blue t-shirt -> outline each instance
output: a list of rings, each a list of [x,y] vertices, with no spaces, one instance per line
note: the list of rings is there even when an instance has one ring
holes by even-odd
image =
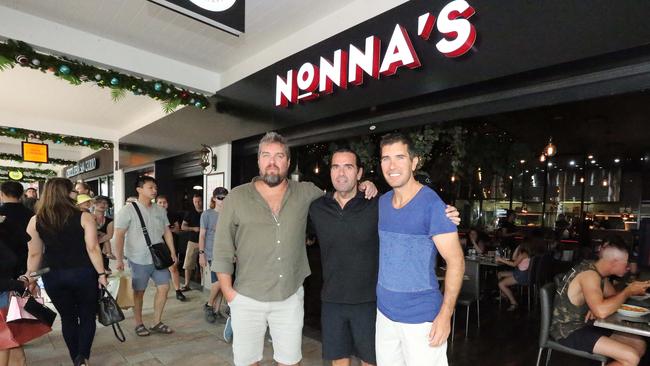
[[[446,205],[434,191],[424,185],[417,194],[403,208],[395,209],[392,204],[394,191],[389,192],[380,197],[379,206],[379,218],[380,258],[377,291],[377,305],[380,312],[393,321],[414,324],[433,321],[440,309],[442,298],[435,272],[437,251],[431,236],[447,233],[456,232],[456,227],[446,216],[445,210]]]
[[[218,219],[219,213],[213,209],[203,211],[200,217],[200,228],[204,229],[206,230],[205,239],[205,256],[206,260],[212,260],[213,254],[213,247],[215,235],[216,227]]]

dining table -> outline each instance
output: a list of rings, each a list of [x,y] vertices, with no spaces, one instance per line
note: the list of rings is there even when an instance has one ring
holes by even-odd
[[[639,317],[631,317],[623,316],[617,312],[603,319],[598,319],[594,322],[594,326],[608,329],[620,332],[637,335],[650,338],[650,314]],[[630,305],[634,305],[644,307],[650,310],[650,295],[644,299],[639,299],[629,298],[625,303]]]

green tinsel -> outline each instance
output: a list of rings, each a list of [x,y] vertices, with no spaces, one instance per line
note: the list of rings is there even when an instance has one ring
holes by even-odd
[[[0,160],[7,160],[20,162],[24,162],[23,159],[22,155],[18,154],[4,153],[0,153]],[[63,159],[53,158],[49,158],[47,164],[62,165],[70,165],[78,163],[75,161]],[[42,163],[33,163],[36,164],[44,164]]]
[[[58,175],[54,170],[46,169],[42,169],[26,168],[16,167],[0,166],[0,176],[4,176],[8,175],[9,171],[18,171],[22,172],[24,176],[28,175],[35,178],[43,178],[54,177]]]
[[[0,71],[17,65],[52,73],[56,76],[69,82],[74,85],[79,85],[83,82],[91,82],[102,88],[111,88],[112,90],[129,91],[136,95],[146,95],[162,102],[165,112],[173,111],[174,107],[181,105],[190,105],[197,108],[206,109],[209,105],[208,99],[204,95],[192,92],[186,89],[179,88],[169,83],[158,80],[145,80],[141,78],[125,74],[112,70],[103,69],[61,56],[55,56],[38,53],[29,45],[23,42],[9,39],[4,43],[0,43]],[[112,92],[113,100],[120,100],[115,98],[116,94]]]
[[[57,144],[63,144],[71,146],[81,146],[90,148],[94,150],[108,149],[113,148],[113,143],[108,141],[72,136],[63,135],[37,131],[10,127],[4,127],[0,126],[0,136],[5,136],[26,141],[28,140],[51,141]]]

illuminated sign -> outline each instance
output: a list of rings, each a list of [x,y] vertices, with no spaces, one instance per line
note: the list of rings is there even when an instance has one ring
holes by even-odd
[[[296,70],[288,70],[285,76],[276,75],[275,107],[287,107],[291,104],[318,99],[322,94],[331,94],[334,90],[334,85],[341,89],[347,89],[349,84],[360,85],[364,83],[364,75],[377,79],[394,75],[402,67],[413,69],[421,66],[420,59],[413,46],[408,32],[402,24],[396,24],[382,58],[381,51],[381,39],[372,35],[366,38],[363,51],[351,43],[347,49],[334,50],[331,61],[321,56],[318,65],[308,62],[304,63]],[[476,29],[468,19],[475,15],[475,10],[464,0],[453,0],[443,7],[437,18],[430,13],[421,14],[417,20],[417,36],[428,42],[435,24],[437,29],[444,37],[434,45],[439,53],[449,58],[455,58],[463,55],[469,51],[476,41]]]
[[[22,151],[23,161],[27,162],[44,163],[48,162],[48,144],[36,143],[22,142]]]
[[[245,30],[245,0],[148,0],[152,2],[191,18],[237,36],[243,34]]]
[[[23,173],[20,171],[9,171],[8,176],[10,179],[15,180],[17,181],[22,179],[23,177]]]

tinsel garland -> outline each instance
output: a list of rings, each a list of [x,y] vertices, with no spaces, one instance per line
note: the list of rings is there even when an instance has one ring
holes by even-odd
[[[23,159],[22,155],[18,154],[4,153],[0,153],[0,160],[7,160],[20,162],[24,162]],[[76,161],[54,158],[49,158],[47,164],[62,165],[69,165],[76,164]],[[43,163],[33,163],[36,164],[45,164]]]
[[[53,170],[47,169],[40,169],[28,168],[16,167],[0,166],[0,175],[7,175],[11,171],[19,171],[23,173],[23,175],[28,175],[35,178],[37,177],[42,178],[53,177],[58,174]]]
[[[64,135],[37,131],[10,127],[4,127],[0,126],[0,136],[5,136],[26,141],[28,140],[51,141],[57,144],[63,144],[71,146],[79,146],[88,147],[94,150],[108,149],[113,148],[113,143],[108,141],[86,138]]]
[[[136,95],[146,95],[163,103],[163,108],[166,113],[170,113],[177,107],[181,105],[189,105],[203,109],[209,107],[209,102],[205,96],[173,85],[160,80],[148,80],[107,69],[103,69],[61,56],[54,56],[36,52],[31,46],[24,42],[9,39],[4,43],[0,43],[0,71],[17,65],[52,73],[56,76],[65,80],[74,85],[79,85],[83,82],[91,82],[102,88],[110,88],[113,100],[119,100],[127,90]]]

